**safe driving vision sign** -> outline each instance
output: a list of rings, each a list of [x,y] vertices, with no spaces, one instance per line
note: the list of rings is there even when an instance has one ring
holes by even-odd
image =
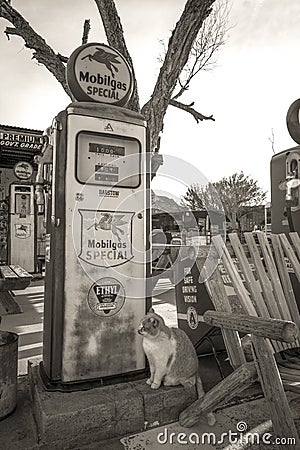
[[[133,78],[131,70],[127,62],[121,54],[116,50],[104,44],[94,43],[89,43],[78,48],[73,52],[68,61],[67,68],[67,81],[70,89],[75,97],[77,101],[90,101],[122,106],[126,104],[130,97],[132,92]]]

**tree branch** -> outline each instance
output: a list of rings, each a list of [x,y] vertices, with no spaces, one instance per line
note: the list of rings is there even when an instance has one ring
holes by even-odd
[[[88,41],[89,32],[91,28],[90,23],[90,19],[86,19],[84,23],[83,33],[82,40],[82,44],[86,44]]]
[[[212,115],[208,116],[205,116],[194,109],[191,107],[195,104],[193,103],[192,103],[189,105],[184,104],[180,102],[179,102],[173,98],[173,99],[170,100],[169,104],[173,106],[183,110],[193,115],[193,116],[198,124],[200,122],[198,121],[209,120],[215,121],[215,120]]]
[[[215,0],[187,0],[184,10],[175,28],[169,41],[168,49],[150,100],[142,107],[142,112],[147,121],[150,132],[150,147],[152,151],[155,148],[157,140],[163,126],[163,121],[167,108],[169,104],[179,76],[187,62],[191,49],[199,31],[206,17],[210,14],[212,5]]]
[[[204,120],[214,120],[212,116],[204,116],[193,109],[192,105],[185,105],[172,98],[176,84],[182,71],[186,64],[196,38],[205,20],[212,11],[212,6],[215,0],[187,0],[184,10],[172,33],[161,69],[150,100],[142,107],[142,112],[148,123],[148,128],[150,132],[150,151],[155,151],[160,133],[163,127],[163,121],[168,105],[172,104],[191,113],[197,122]],[[13,8],[7,0],[0,0],[0,16],[9,21],[15,27],[6,29],[7,37],[14,35],[20,36],[25,42],[26,47],[34,51],[33,56],[38,62],[42,64],[53,74],[63,87],[66,93],[73,98],[66,82],[64,63],[68,60],[64,56],[55,53],[42,37],[34,31],[27,21]],[[132,61],[125,42],[122,25],[113,0],[94,0],[97,6],[103,22],[109,45],[117,49],[126,59],[134,72]],[[133,94],[128,106],[131,109],[139,111],[139,102],[136,79],[134,74],[134,85]],[[182,84],[182,88],[188,88],[187,84]],[[84,40],[88,32],[86,27]]]
[[[229,29],[227,26],[229,13],[230,9],[228,4],[228,0],[219,0],[215,2],[214,7],[210,15],[206,19],[203,24],[192,47],[188,61],[181,74],[178,80],[178,91],[175,96],[173,93],[173,100],[178,98],[189,89],[191,82],[201,70],[207,71],[213,69],[216,63],[216,55],[222,45],[224,45],[226,41],[226,36]]]
[[[9,35],[16,35],[21,37],[25,42],[26,47],[34,51],[33,58],[43,65],[52,73],[62,86],[67,94],[72,98],[72,95],[66,83],[65,71],[65,67],[61,59],[60,55],[56,54],[52,49],[40,35],[36,33],[26,20],[5,0],[0,1],[0,17],[1,17],[9,21],[16,28],[8,28],[4,31],[9,39]]]
[[[131,99],[128,104],[128,108],[136,111],[140,111],[139,99],[138,95],[137,84],[133,64],[132,59],[127,48],[126,43],[124,38],[124,34],[120,18],[113,0],[95,0],[98,9],[101,16],[107,39],[110,46],[116,49],[124,56],[131,68],[133,73],[133,93]]]

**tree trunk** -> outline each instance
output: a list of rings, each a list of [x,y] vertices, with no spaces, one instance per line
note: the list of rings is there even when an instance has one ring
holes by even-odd
[[[95,0],[98,9],[101,16],[108,42],[110,46],[118,50],[124,57],[127,61],[131,68],[133,73],[133,93],[127,107],[130,109],[137,111],[140,111],[139,99],[138,95],[137,86],[133,63],[125,42],[123,29],[120,18],[115,5],[114,0]]]
[[[172,99],[172,95],[180,75],[188,60],[194,42],[201,28],[204,21],[211,12],[214,0],[187,0],[184,10],[170,38],[166,55],[150,100],[142,107],[142,112],[147,122],[150,133],[150,150],[154,151],[157,147],[159,135],[163,128],[163,121],[168,106]],[[32,29],[28,22],[5,0],[0,0],[0,16],[9,21],[16,28],[6,28],[6,36],[17,35],[23,38],[26,46],[34,51],[33,57],[46,67],[58,80],[68,95],[73,98],[66,81],[64,64],[67,58],[55,53],[42,37]],[[108,43],[122,53],[132,69],[134,77],[134,87],[132,97],[127,107],[136,111],[140,110],[136,79],[135,78],[133,64],[125,42],[121,21],[118,15],[114,0],[95,0],[106,32]],[[212,116],[206,116],[199,114],[195,111],[191,111],[190,105],[180,105],[181,109],[190,109],[188,112],[192,113],[196,120],[213,120]],[[179,102],[175,105],[179,107]]]

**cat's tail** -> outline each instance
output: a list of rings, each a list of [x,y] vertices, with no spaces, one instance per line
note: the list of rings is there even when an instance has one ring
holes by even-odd
[[[203,389],[202,381],[198,370],[196,377],[196,386],[198,397],[198,399],[201,399],[205,394],[204,390]],[[210,411],[207,415],[207,420],[209,425],[212,426],[216,423],[216,419],[214,414],[211,412]]]

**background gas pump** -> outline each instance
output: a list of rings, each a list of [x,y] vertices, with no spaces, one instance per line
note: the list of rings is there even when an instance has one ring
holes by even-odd
[[[296,99],[289,107],[286,118],[286,122],[289,133],[292,139],[299,145],[274,155],[271,161],[271,193],[272,215],[272,232],[277,233],[283,232],[286,233],[294,231],[300,232],[300,140],[300,99]]]
[[[287,233],[291,231],[298,231],[300,234],[300,178],[300,147],[295,147],[274,155],[271,161],[271,193],[272,215],[272,232],[277,233]]]
[[[148,245],[147,241],[149,220],[149,165],[146,123],[140,114],[115,105],[92,102],[76,102],[71,104],[55,118],[49,133],[50,138],[48,146],[53,155],[51,184],[48,188],[45,205],[47,217],[45,297],[43,353],[42,374],[49,384],[69,385],[95,380],[126,379],[144,374],[146,366],[142,343],[137,331],[138,325],[147,308],[146,276],[150,269],[146,260]],[[98,62],[85,57],[93,52],[89,44],[82,47],[86,53],[80,54],[80,60],[87,64],[96,64],[97,70],[104,70]],[[93,68],[89,67],[89,77],[94,83],[103,81],[105,75],[91,78]],[[45,161],[42,157],[38,173],[43,174]],[[106,93],[109,98],[116,97],[117,87],[113,93]],[[123,82],[119,86],[121,91],[127,85]],[[109,83],[107,74],[105,81]]]
[[[295,231],[300,234],[300,146],[298,146],[285,150],[273,156],[271,163],[271,227],[273,233],[287,233]],[[300,127],[299,118],[300,100],[296,100],[290,107],[287,114],[287,127],[291,136],[296,143],[300,145]],[[300,284],[296,278],[294,273],[290,271],[290,275],[298,305],[300,309]]]
[[[35,272],[35,226],[34,203],[34,188],[32,184],[21,184],[11,184],[9,194],[9,231],[8,254],[8,258],[9,264],[16,264],[22,266],[27,272]]]

